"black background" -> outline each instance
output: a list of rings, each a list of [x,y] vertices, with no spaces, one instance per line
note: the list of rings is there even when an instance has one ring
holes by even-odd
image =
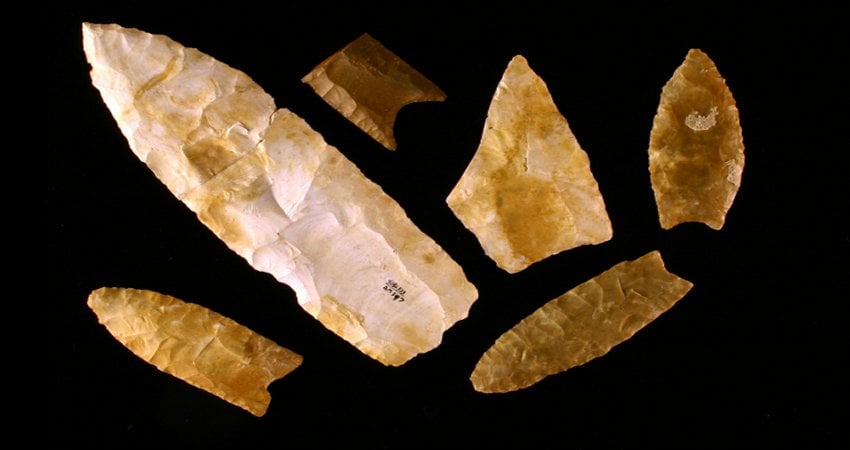
[[[837,64],[847,57],[845,22],[836,11],[772,7],[750,13],[717,3],[660,3],[640,8],[562,6],[560,10],[520,1],[509,10],[492,5],[466,9],[436,4],[387,6],[390,16],[378,16],[376,7],[318,5],[310,7],[273,3],[279,10],[244,4],[172,9],[129,2],[119,9],[68,7],[43,13],[43,134],[46,171],[44,175],[44,316],[43,368],[44,436],[54,448],[148,448],[154,444],[183,448],[428,447],[501,447],[516,442],[547,448],[619,448],[777,445],[804,448],[836,448],[848,445],[846,319],[841,311],[848,300],[848,201],[846,73]],[[112,22],[168,36],[247,73],[283,106],[303,117],[404,207],[414,222],[457,260],[481,294],[467,318],[450,329],[439,347],[398,368],[383,367],[331,333],[298,306],[290,289],[252,268],[210,233],[134,156],[90,80],[81,45],[81,21]],[[521,53],[544,80],[589,158],[615,229],[612,241],[563,252],[513,276],[499,270],[443,202],[475,151],[492,94],[510,57]],[[515,393],[488,396],[474,392],[467,378],[480,356],[502,332],[549,300],[615,264],[659,248],[669,270],[695,283],[695,288],[674,308],[604,357]],[[268,414],[260,419],[147,365],[116,342],[84,305],[88,292],[103,285],[152,289],[212,308],[306,357],[303,366],[270,387],[273,398]],[[659,226],[648,175],[646,147],[661,88],[692,46],[711,55],[738,101],[747,149],[742,185],[722,232],[689,223],[664,232]],[[364,32],[368,32],[447,92],[447,102],[412,105],[402,110],[395,125],[399,149],[391,153],[353,126],[298,80],[316,64]]]

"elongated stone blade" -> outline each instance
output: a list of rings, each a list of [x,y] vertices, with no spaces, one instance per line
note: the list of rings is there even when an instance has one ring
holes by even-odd
[[[370,356],[385,364],[398,365],[438,345],[445,330],[466,316],[478,293],[459,266],[433,241],[412,223],[400,206],[298,116],[285,109],[275,110],[273,99],[243,73],[168,38],[118,26],[84,24],[84,48],[92,69],[92,79],[136,155],[149,166],[159,179],[232,249],[257,269],[268,273],[294,289],[300,305],[320,322]]]
[[[672,306],[692,288],[691,283],[666,271],[659,252],[654,251],[636,260],[619,264],[542,306],[500,337],[484,354],[477,364],[470,378],[476,391],[487,393],[509,392],[531,386],[547,376],[562,372],[606,354],[612,347],[626,340]]]
[[[100,321],[115,338],[139,357],[160,369],[190,384],[213,394],[258,416],[264,415],[272,398],[267,389],[269,384],[296,369],[302,363],[302,357],[224,316],[198,305],[184,302],[176,298],[151,291],[119,288],[101,288],[90,293],[88,304]]]
[[[579,145],[566,120],[559,112],[544,82],[529,66],[525,58],[516,55],[509,64],[491,102],[481,141],[475,155],[459,181],[447,198],[448,205],[465,226],[475,234],[486,253],[504,270],[515,273],[549,256],[581,245],[602,243],[612,238],[612,229],[598,185],[591,172],[589,158]]]
[[[399,110],[410,103],[433,101],[443,101],[446,97],[442,90],[368,34],[360,37],[321,63],[302,79],[327,103],[389,150],[395,150],[397,146],[393,130],[394,123]]]
[[[744,146],[738,110],[731,92],[711,59],[699,49],[692,49],[664,87],[650,137],[649,152],[650,173],[661,225],[666,230],[684,222],[701,222],[714,229],[721,229],[739,188],[744,165]]]

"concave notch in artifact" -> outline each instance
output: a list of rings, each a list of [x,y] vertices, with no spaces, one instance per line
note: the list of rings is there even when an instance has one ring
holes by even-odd
[[[393,130],[395,120],[400,108],[412,103],[445,100],[446,96],[442,90],[368,34],[364,34],[322,62],[302,79],[326,102],[354,124],[388,149],[395,150],[397,146]]]

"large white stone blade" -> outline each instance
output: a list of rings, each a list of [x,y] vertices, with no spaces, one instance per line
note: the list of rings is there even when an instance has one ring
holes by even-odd
[[[275,111],[274,100],[246,75],[194,49],[184,47],[168,38],[114,25],[83,24],[84,49],[92,69],[91,77],[134,152],[178,198],[185,202],[214,233],[258,270],[265,271],[292,287],[305,310],[363,352],[385,364],[398,365],[439,345],[443,332],[467,314],[478,293],[457,264],[438,245],[411,222],[399,205],[295,114],[283,108]]]

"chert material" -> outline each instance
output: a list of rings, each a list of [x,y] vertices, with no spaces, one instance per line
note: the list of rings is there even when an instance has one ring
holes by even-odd
[[[738,110],[731,92],[712,61],[700,50],[692,49],[663,89],[660,102],[651,133],[649,148],[649,163],[651,178],[661,225],[666,230],[684,222],[701,222],[714,229],[722,228],[727,213],[732,204],[740,185],[744,162],[744,147]]]
[[[447,198],[448,205],[465,226],[475,234],[487,254],[504,270],[515,273],[546,257],[581,245],[602,243],[612,238],[612,229],[598,185],[591,172],[588,156],[579,145],[566,120],[559,112],[543,80],[533,72],[523,56],[516,56],[510,62],[491,102],[481,141],[476,153],[460,180]]]
[[[135,153],[177,197],[187,204],[211,230],[255,268],[269,273],[294,290],[302,308],[363,352],[385,364],[398,365],[438,345],[444,331],[467,314],[478,293],[457,264],[438,245],[416,227],[397,204],[302,119],[286,109],[275,110],[273,99],[246,75],[194,49],[186,48],[166,37],[111,25],[84,25],[84,48],[92,69],[92,78]]]
[[[302,357],[224,316],[198,305],[184,302],[173,297],[146,290],[115,288],[101,288],[90,293],[88,304],[100,321],[116,339],[138,356],[161,370],[209,392],[258,416],[264,415],[272,398],[267,389],[269,384],[296,369],[302,363]]]
[[[393,127],[398,111],[409,103],[445,100],[446,95],[434,84],[369,35],[365,34],[360,37],[321,63],[301,80],[308,84],[330,105],[362,130],[390,150],[395,150],[397,146],[393,131]]]
[[[654,251],[634,261],[621,263],[542,306],[500,337],[478,362],[470,378],[476,391],[488,393],[508,392],[530,386],[547,376],[567,370],[603,355],[616,345],[626,340],[672,306],[692,288],[691,283],[666,271],[659,253]]]

